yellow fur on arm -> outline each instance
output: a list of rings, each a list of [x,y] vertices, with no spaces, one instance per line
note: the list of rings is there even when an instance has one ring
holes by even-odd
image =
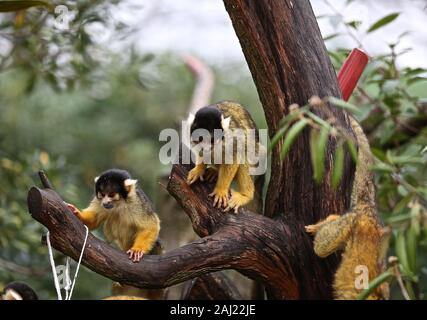
[[[218,190],[226,190],[228,191],[233,180],[236,174],[239,167],[239,164],[224,164],[220,166],[219,170],[217,183],[215,188]]]
[[[158,237],[160,229],[160,225],[158,220],[156,218],[156,221],[154,221],[148,225],[136,234],[135,239],[131,248],[131,250],[138,251],[142,251],[145,253],[149,253],[150,251],[153,247]]]
[[[101,209],[99,204],[97,200],[92,200],[91,204],[85,209],[78,214],[78,218],[91,230],[97,229],[102,221],[104,217],[100,215]]]
[[[81,212],[80,213],[78,217],[89,229],[89,230],[93,230],[97,228],[99,225],[99,223],[97,218],[97,214],[95,211],[91,211],[86,209]]]
[[[335,251],[346,242],[351,231],[356,214],[351,212],[331,221],[327,222],[320,226],[320,227],[316,234],[314,241],[314,250],[316,254],[320,257],[326,257]],[[327,217],[326,221],[329,219]]]
[[[249,201],[253,199],[255,190],[254,183],[252,178],[249,174],[249,166],[245,164],[240,166],[238,171],[237,174],[237,181],[239,188],[239,192],[244,196],[248,197]]]

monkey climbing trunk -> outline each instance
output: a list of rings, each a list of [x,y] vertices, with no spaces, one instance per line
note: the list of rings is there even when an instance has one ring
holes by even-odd
[[[194,231],[202,238],[189,244],[160,255],[146,256],[137,264],[129,263],[126,254],[109,246],[93,236],[89,237],[82,263],[98,273],[117,281],[139,287],[154,288],[163,288],[210,273],[226,269],[233,269],[265,285],[269,299],[332,299],[332,278],[339,260],[337,255],[322,260],[314,255],[311,237],[305,233],[304,226],[317,222],[332,213],[342,213],[348,210],[354,172],[354,166],[349,155],[345,154],[343,176],[339,186],[335,192],[330,184],[331,156],[326,156],[326,177],[321,185],[316,185],[313,180],[309,148],[309,134],[306,130],[299,136],[285,160],[279,160],[280,144],[273,150],[271,162],[271,176],[265,202],[264,216],[246,211],[239,214],[226,214],[212,206],[212,202],[208,195],[213,187],[199,182],[191,186],[185,182],[190,166],[185,165],[174,165],[170,175],[168,189],[190,218]],[[279,122],[289,111],[289,105],[295,103],[304,105],[312,95],[341,97],[338,81],[328,56],[309,0],[272,0],[264,1],[242,0],[223,0],[229,14],[251,71],[264,109],[270,136],[274,135],[279,128]],[[28,197],[29,210],[33,217],[48,228],[51,233],[52,245],[58,250],[76,259],[82,244],[83,226],[62,203],[62,199],[46,184],[47,189],[31,188]],[[322,118],[334,117],[339,125],[352,133],[348,117],[344,112],[326,105],[317,107],[314,112]],[[332,138],[328,143],[326,154],[331,155],[336,143]],[[228,290],[231,299],[234,290]]]

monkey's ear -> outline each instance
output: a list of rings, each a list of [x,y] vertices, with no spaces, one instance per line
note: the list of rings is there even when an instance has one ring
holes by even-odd
[[[225,117],[221,116],[221,125],[223,130],[228,130],[230,125],[231,117],[223,118]]]
[[[99,177],[100,176],[98,176],[94,178],[94,182],[96,183],[98,181]]]
[[[124,181],[124,185],[127,191],[129,192],[136,186],[137,180],[133,179],[127,179]]]
[[[4,300],[23,300],[22,296],[16,292],[16,291],[12,289],[7,289],[3,297]]]
[[[194,121],[195,117],[196,116],[192,113],[189,113],[189,117],[188,115],[187,122],[188,126],[191,126]]]

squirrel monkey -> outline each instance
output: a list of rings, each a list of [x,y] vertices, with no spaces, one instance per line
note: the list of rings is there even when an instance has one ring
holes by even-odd
[[[337,215],[331,215],[314,225],[306,226],[306,231],[314,235],[314,251],[320,257],[326,257],[339,249],[343,250],[342,259],[334,278],[334,294],[336,299],[349,300],[356,299],[363,289],[356,288],[355,281],[361,266],[367,268],[369,281],[371,281],[384,272],[387,247],[389,235],[389,231],[383,227],[377,213],[375,201],[375,188],[373,175],[369,168],[373,161],[368,141],[359,123],[351,117],[351,125],[356,135],[359,152],[351,198],[351,208],[349,212],[341,216]],[[367,299],[389,299],[388,284],[384,283],[373,292]]]
[[[237,213],[239,208],[248,204],[254,197],[255,189],[254,180],[250,173],[250,167],[254,166],[259,157],[265,153],[264,148],[260,143],[256,125],[248,111],[238,103],[224,101],[216,104],[203,107],[194,115],[190,114],[187,121],[190,128],[192,150],[196,153],[196,165],[188,174],[187,181],[190,185],[199,180],[212,182],[217,179],[214,190],[210,195],[213,199],[213,205],[219,208],[223,207],[226,211],[233,210]],[[234,179],[240,191],[229,189]],[[248,153],[248,147],[253,146],[254,159],[250,159],[250,152]],[[234,138],[240,139],[244,148],[238,148],[239,141],[235,144]]]
[[[99,177],[95,178],[95,196],[88,207],[82,211],[78,210],[74,205],[68,204],[69,207],[78,218],[91,230],[98,228],[103,223],[104,227],[103,231],[106,238],[109,242],[115,241],[120,249],[126,251],[130,259],[137,263],[142,258],[143,254],[149,253],[154,246],[158,237],[160,229],[160,221],[157,215],[154,211],[150,201],[143,191],[137,185],[137,180],[132,179],[130,175],[127,171],[118,169],[111,169],[102,173]]]

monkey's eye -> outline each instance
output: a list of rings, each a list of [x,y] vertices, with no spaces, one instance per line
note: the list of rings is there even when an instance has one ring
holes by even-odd
[[[108,197],[113,198],[114,198],[116,194],[114,193],[110,193],[109,192]]]

